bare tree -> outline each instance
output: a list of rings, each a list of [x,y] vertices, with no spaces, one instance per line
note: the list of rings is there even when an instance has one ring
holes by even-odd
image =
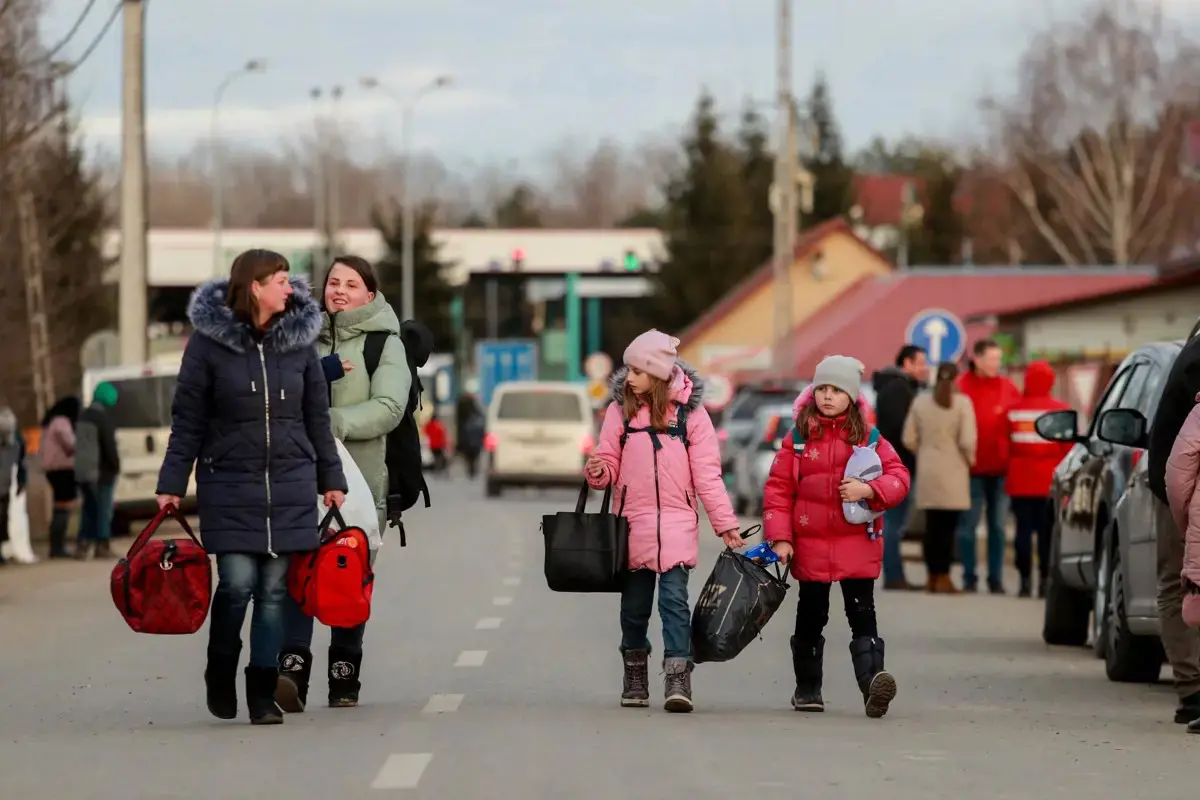
[[[1010,103],[989,98],[985,103],[1000,145],[995,172],[1008,184],[1038,236],[1065,265],[1156,262],[1172,247],[1181,219],[1186,182],[1179,168],[1183,126],[1200,105],[1200,47],[1171,30],[1160,7],[1148,8],[1145,0],[1103,0],[1079,22],[1056,25],[1035,40],[1023,58],[1021,90]]]

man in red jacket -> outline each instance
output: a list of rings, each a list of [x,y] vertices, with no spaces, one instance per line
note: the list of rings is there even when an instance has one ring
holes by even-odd
[[[1020,390],[1007,378],[999,374],[1002,364],[1002,350],[993,340],[986,339],[975,342],[971,367],[959,380],[959,390],[971,400],[975,412],[978,443],[970,481],[971,509],[961,516],[957,533],[960,558],[963,568],[963,591],[978,592],[977,559],[977,529],[987,507],[987,541],[988,587],[991,594],[1004,594],[1003,567],[1006,542],[1005,527],[1007,513],[1004,483],[1009,461],[1008,410],[1021,399]]]
[[[1017,568],[1020,574],[1020,597],[1030,597],[1032,593],[1031,575],[1033,537],[1036,532],[1039,576],[1039,597],[1044,597],[1049,563],[1051,529],[1053,518],[1049,497],[1053,471],[1071,449],[1071,444],[1044,440],[1036,432],[1034,426],[1037,418],[1050,411],[1070,409],[1070,405],[1051,396],[1056,377],[1053,369],[1046,361],[1034,361],[1025,370],[1023,398],[1009,409],[1006,420],[1006,428],[1009,440],[1009,460],[1005,486],[1016,522],[1015,548]]]

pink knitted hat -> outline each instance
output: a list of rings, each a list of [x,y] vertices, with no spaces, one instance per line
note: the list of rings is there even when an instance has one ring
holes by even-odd
[[[654,329],[635,337],[623,354],[624,363],[662,380],[670,380],[677,359],[677,350],[680,340]]]

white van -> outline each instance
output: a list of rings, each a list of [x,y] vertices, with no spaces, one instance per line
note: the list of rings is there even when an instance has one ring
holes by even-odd
[[[509,382],[496,387],[487,415],[485,446],[489,456],[486,477],[486,493],[488,497],[498,497],[505,486],[580,486],[583,479],[583,466],[596,443],[596,430],[591,401],[586,386],[567,382]]]
[[[115,512],[113,527],[114,535],[124,535],[133,521],[152,517],[157,511],[156,494],[158,474],[164,458],[171,427],[171,406],[180,366],[176,363],[96,368],[85,370],[81,398],[88,405],[97,384],[104,382],[111,383],[118,391],[117,404],[109,411],[116,430],[117,446],[121,461],[121,472],[116,485],[114,499]],[[184,502],[184,511],[190,513],[195,507],[195,477],[193,473]]]

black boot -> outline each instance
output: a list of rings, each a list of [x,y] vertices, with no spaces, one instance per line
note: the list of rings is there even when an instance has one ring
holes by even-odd
[[[283,724],[283,712],[273,698],[278,679],[278,669],[251,665],[245,669],[246,691],[249,714],[251,723],[256,725]]]
[[[1032,579],[1027,575],[1020,577],[1018,597],[1023,598],[1028,598],[1032,597]]]
[[[360,673],[362,654],[330,647],[328,652],[329,668],[329,706],[335,708],[354,707],[358,705],[360,688]]]
[[[649,707],[648,672],[648,665],[649,651],[640,649],[624,650],[623,657],[624,668],[623,689],[621,697],[621,707]]]
[[[800,643],[794,636],[790,639],[796,686],[790,702],[797,711],[824,712],[824,705],[822,695],[824,637],[819,637],[814,643]]]
[[[880,718],[886,714],[890,703],[897,695],[897,685],[893,676],[884,669],[885,642],[879,637],[864,637],[854,639],[851,643],[850,648],[855,675],[864,699],[866,716],[873,718]]]
[[[216,717],[222,719],[236,719],[238,711],[238,701],[236,687],[236,676],[240,653],[240,648],[231,654],[215,652],[210,646],[207,652],[207,663],[205,671],[205,679],[208,710]]]
[[[666,711],[674,713],[690,713],[694,707],[692,692],[691,674],[692,666],[687,658],[673,657],[664,659],[664,690],[665,700],[664,707]]]
[[[50,549],[49,556],[51,559],[68,558],[71,557],[66,548],[66,537],[71,511],[67,509],[54,508],[49,529]]]
[[[295,648],[282,651],[280,655],[280,670],[275,692],[276,703],[287,713],[300,713],[305,710],[312,666],[311,650],[304,648]]]

